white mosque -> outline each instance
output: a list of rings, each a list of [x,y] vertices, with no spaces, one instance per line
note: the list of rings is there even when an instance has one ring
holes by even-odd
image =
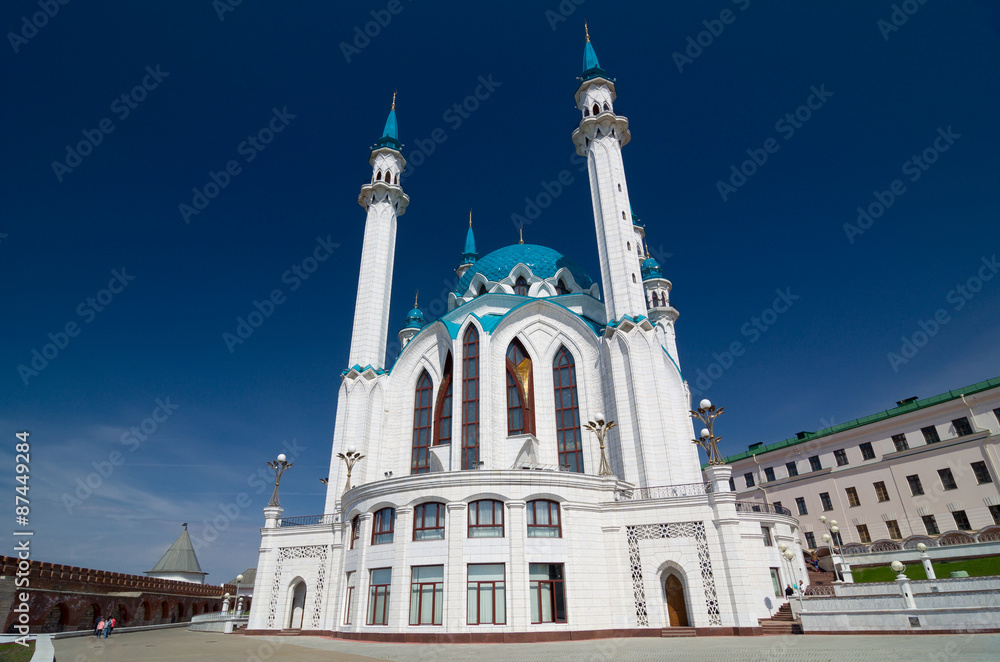
[[[714,632],[750,634],[784,602],[784,587],[806,577],[800,554],[786,562],[777,546],[801,547],[797,522],[785,509],[738,502],[729,487],[729,466],[702,467],[692,436],[690,391],[681,371],[675,333],[678,311],[670,305],[671,283],[643,247],[644,229],[633,214],[621,151],[630,139],[628,119],[615,112],[616,83],[601,67],[588,36],[576,104],[582,116],[571,140],[587,160],[601,273],[596,283],[572,259],[549,247],[520,243],[479,256],[470,226],[447,313],[429,324],[415,307],[398,333],[404,348],[392,367],[385,361],[397,222],[410,200],[399,183],[404,164],[394,107],[370,156],[372,179],[360,189],[359,203],[367,213],[349,364],[342,373],[324,517],[283,518],[280,507],[266,508],[249,632],[289,630],[361,639],[405,641],[532,641],[587,636],[658,635],[666,627],[714,628]],[[614,421],[603,447],[586,423]],[[349,476],[342,458],[349,450],[364,455]]]

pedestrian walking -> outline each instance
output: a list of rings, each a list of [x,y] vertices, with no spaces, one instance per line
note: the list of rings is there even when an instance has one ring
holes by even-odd
[[[104,623],[103,632],[103,638],[107,638],[110,633],[111,625],[111,619],[107,619]]]
[[[110,626],[109,635],[112,633],[117,624],[117,619],[113,616],[110,620]]]
[[[95,625],[95,629],[94,633],[97,638],[101,637],[104,627],[104,619],[100,618],[99,617]]]

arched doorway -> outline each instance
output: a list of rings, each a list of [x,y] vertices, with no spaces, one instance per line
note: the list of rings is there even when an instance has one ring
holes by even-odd
[[[664,584],[669,625],[673,627],[688,627],[689,625],[684,588],[682,581],[674,574],[667,574]]]
[[[291,608],[287,627],[290,629],[301,629],[304,612],[306,593],[306,586],[303,581],[299,581],[293,586],[292,593]]]

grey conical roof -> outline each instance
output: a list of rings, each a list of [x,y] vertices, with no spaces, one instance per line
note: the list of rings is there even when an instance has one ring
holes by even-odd
[[[169,548],[159,561],[149,573],[156,573],[175,572],[208,574],[202,571],[194,550],[189,534],[186,528]]]

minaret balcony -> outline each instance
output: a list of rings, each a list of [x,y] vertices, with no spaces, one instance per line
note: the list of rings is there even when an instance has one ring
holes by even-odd
[[[396,210],[397,217],[404,214],[410,200],[407,194],[403,190],[401,186],[381,181],[375,181],[373,182],[367,182],[362,185],[358,200],[359,205],[367,209],[372,202],[373,196],[375,202],[386,200],[393,204]]]
[[[626,117],[617,115],[609,111],[605,111],[596,116],[583,117],[578,127],[572,134],[573,141],[577,148],[577,153],[582,156],[586,156],[589,143],[596,139],[599,128],[602,136],[613,135],[618,139],[620,146],[625,146],[629,142],[631,137],[628,127],[628,121]]]

